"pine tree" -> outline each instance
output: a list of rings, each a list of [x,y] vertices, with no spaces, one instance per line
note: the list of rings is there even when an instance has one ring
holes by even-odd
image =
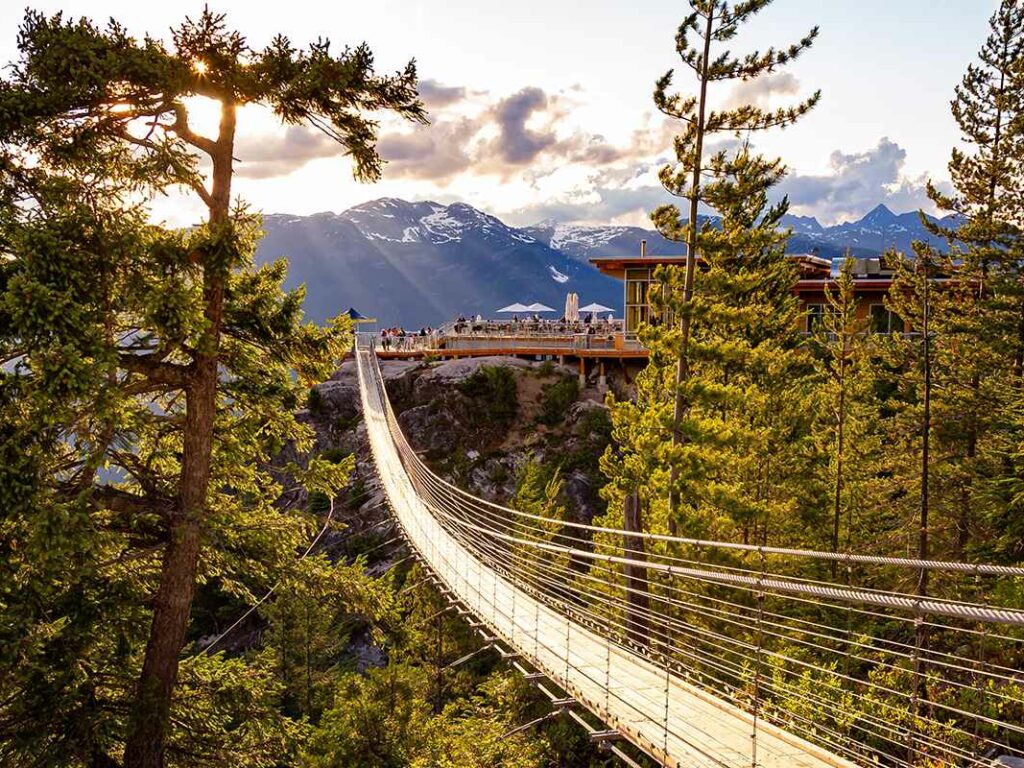
[[[281,482],[265,460],[290,442],[301,451],[311,448],[311,430],[293,418],[306,387],[330,373],[350,339],[344,321],[323,329],[301,323],[302,292],[284,293],[285,262],[257,269],[252,265],[259,221],[232,201],[233,151],[240,106],[266,104],[287,124],[310,124],[340,143],[360,180],[377,179],[382,164],[375,151],[376,125],[366,112],[387,109],[412,120],[423,120],[412,66],[392,76],[378,76],[366,46],[331,54],[326,40],[297,51],[284,36],[257,52],[209,10],[175,30],[170,48],[150,38],[135,40],[113,21],[106,29],[29,12],[19,34],[20,57],[0,92],[2,158],[0,306],[4,368],[0,401],[3,410],[4,506],[4,626],[30,642],[4,640],[3,722],[25,760],[107,765],[123,746],[125,766],[161,766],[171,734],[171,712],[196,581],[219,580],[238,593],[288,559],[311,528],[309,519],[283,517],[274,504]],[[185,233],[148,225],[142,201],[176,186],[192,192],[207,208],[207,222]],[[350,466],[314,461],[289,473],[325,493],[339,489]],[[188,98],[213,98],[221,110],[217,137],[200,136],[189,123]],[[200,171],[199,156],[212,164],[208,175]],[[134,687],[122,678],[137,673]]]
[[[811,331],[811,340],[818,377],[816,384],[819,406],[819,418],[814,428],[820,454],[828,459],[829,493],[832,512],[831,535],[828,543],[832,551],[851,550],[855,545],[855,523],[864,524],[862,511],[865,506],[869,465],[874,455],[874,445],[870,425],[874,422],[869,357],[872,340],[867,322],[858,316],[853,259],[847,256],[836,279],[834,289],[826,287],[826,310],[820,322]]]
[[[720,178],[706,193],[722,216],[721,228],[704,234],[704,267],[699,274],[690,308],[693,317],[692,372],[681,388],[690,405],[680,426],[687,440],[673,446],[674,403],[663,396],[672,386],[681,330],[661,323],[642,328],[641,340],[650,351],[649,364],[637,379],[637,401],[612,403],[613,435],[619,451],[608,451],[602,466],[611,479],[605,495],[615,508],[629,491],[639,490],[650,530],[671,530],[673,521],[692,535],[762,541],[772,536],[805,535],[805,524],[793,524],[810,504],[802,489],[814,454],[810,449],[810,362],[802,347],[797,325],[799,307],[792,291],[797,275],[784,250],[787,235],[777,229],[788,203],[768,205],[768,191],[781,175],[781,164],[753,156],[745,146],[733,157],[720,159]],[[667,288],[653,291],[654,312],[674,311],[679,272],[660,268],[658,277]],[[673,513],[667,502],[667,487],[677,487],[686,501]],[[674,482],[669,467],[677,469]]]
[[[942,390],[950,413],[938,423],[952,449],[959,499],[953,555],[961,556],[970,545],[983,544],[971,531],[995,515],[995,527],[1004,529],[1019,507],[1014,490],[1021,468],[1014,457],[1022,441],[1020,405],[1024,384],[1024,208],[1024,144],[1024,5],[1018,0],[1003,0],[990,20],[991,33],[980,50],[978,62],[969,65],[952,102],[952,112],[969,150],[953,149],[949,166],[955,194],[943,195],[933,187],[928,190],[937,207],[954,215],[937,224],[925,223],[949,242],[949,252],[939,266],[954,279],[948,314],[935,316],[942,328],[937,350],[950,386]]]
[[[680,328],[675,379],[672,441],[677,445],[686,438],[681,426],[688,406],[683,385],[691,373],[690,342],[693,313],[690,304],[694,289],[698,255],[704,254],[704,239],[708,236],[709,223],[700,224],[698,216],[702,204],[712,205],[714,182],[706,183],[704,178],[721,179],[729,174],[725,150],[716,152],[709,159],[705,158],[707,142],[716,134],[744,134],[791,125],[815,106],[820,99],[820,92],[792,107],[769,112],[748,104],[732,109],[710,110],[708,106],[708,86],[714,82],[746,81],[772,73],[795,59],[812,45],[818,33],[816,26],[798,42],[786,48],[752,52],[744,56],[735,56],[728,49],[718,50],[718,46],[734,38],[742,25],[770,4],[772,0],[745,0],[731,3],[726,0],[690,0],[691,12],[683,21],[676,34],[676,50],[683,63],[695,74],[697,95],[687,97],[670,92],[675,71],[670,70],[657,81],[654,94],[655,105],[664,114],[685,124],[684,133],[675,139],[676,162],[663,168],[660,174],[661,182],[668,192],[688,201],[688,219],[682,220],[676,206],[666,205],[653,212],[652,219],[660,233],[669,239],[687,242],[685,271],[680,284],[678,280],[668,284],[679,296],[673,307]],[[680,496],[674,482],[670,488],[670,524],[674,519]],[[673,465],[671,472],[673,480],[678,479],[678,469]],[[691,37],[696,37],[696,45],[691,45]]]

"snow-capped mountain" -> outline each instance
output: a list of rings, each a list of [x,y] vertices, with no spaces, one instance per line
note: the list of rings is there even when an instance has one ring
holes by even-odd
[[[257,259],[263,263],[285,255],[290,261],[289,286],[306,285],[306,312],[315,322],[323,320],[351,306],[386,323],[412,328],[447,321],[458,315],[493,314],[494,310],[509,303],[538,301],[560,310],[569,291],[577,292],[586,303],[595,301],[614,307],[621,305],[621,285],[592,268],[483,212],[462,202],[448,205],[384,198],[351,208],[339,214],[323,213],[305,217],[275,214],[264,216],[265,237],[258,248]]]
[[[802,216],[786,216],[783,220],[784,225],[791,228],[795,235],[803,236],[824,255],[832,255],[825,251],[850,249],[857,255],[877,254],[891,248],[912,255],[912,241],[917,240],[925,241],[941,249],[946,244],[930,233],[923,225],[917,212],[895,214],[883,204],[879,204],[861,219],[826,227],[822,226],[815,218]],[[950,216],[939,220],[929,216],[931,222],[937,221],[946,226],[955,226],[955,218]]]
[[[648,255],[678,255],[684,251],[682,244],[667,240],[655,231],[640,227],[575,225],[550,221],[518,229],[465,203],[412,202],[384,197],[338,213],[322,213],[310,216],[268,215],[263,219],[266,235],[256,254],[261,263],[285,255],[290,259],[289,286],[306,285],[306,314],[319,322],[351,306],[388,324],[401,324],[408,328],[443,322],[459,315],[492,314],[496,308],[515,302],[539,301],[560,310],[568,291],[577,292],[583,304],[595,301],[621,310],[622,284],[599,273],[588,260],[601,256],[638,256],[641,240],[646,240]],[[793,231],[786,248],[792,253],[815,253],[828,259],[844,255],[870,256],[892,247],[910,254],[912,241],[920,238],[941,246],[922,225],[916,213],[895,214],[882,204],[859,220],[826,227],[808,216],[787,216],[782,224]]]
[[[520,230],[526,235],[542,243],[581,264],[589,266],[589,259],[599,256],[630,256],[639,254],[640,240],[647,240],[649,254],[664,254],[679,253],[681,245],[665,239],[655,231],[632,226],[596,226],[559,223],[548,221]]]

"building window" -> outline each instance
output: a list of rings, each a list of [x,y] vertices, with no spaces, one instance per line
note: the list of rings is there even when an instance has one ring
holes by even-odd
[[[808,304],[806,308],[806,323],[805,330],[808,334],[813,333],[821,327],[824,322],[826,312],[828,308],[825,304],[818,303],[814,304]]]
[[[648,267],[643,269],[627,269],[625,276],[625,331],[627,335],[635,336],[641,324],[649,321],[650,316],[649,295],[651,280],[651,271]]]
[[[877,334],[898,334],[903,333],[905,327],[902,319],[882,304],[872,304],[869,308],[870,332]]]

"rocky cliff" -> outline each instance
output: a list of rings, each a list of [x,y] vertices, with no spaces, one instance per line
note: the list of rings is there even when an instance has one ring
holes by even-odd
[[[505,357],[491,357],[431,363],[387,361],[382,364],[386,387],[406,437],[429,465],[443,477],[477,496],[503,504],[512,503],[524,468],[532,462],[557,473],[562,482],[561,502],[569,518],[588,523],[603,512],[598,461],[609,441],[609,420],[602,396],[591,385],[580,390],[573,371],[550,364]],[[337,514],[349,521],[349,537],[372,527],[386,525],[386,512],[361,418],[357,374],[354,361],[346,361],[331,379],[314,387],[305,417],[317,432],[317,452],[333,455],[354,454],[357,466],[347,493],[339,501]]]

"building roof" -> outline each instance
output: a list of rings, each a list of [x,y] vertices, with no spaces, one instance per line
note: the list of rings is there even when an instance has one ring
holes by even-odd
[[[661,265],[685,265],[686,257],[681,255],[665,256],[649,256],[632,256],[598,257],[589,259],[590,263],[596,266],[602,273],[623,279],[626,268],[635,267],[655,267]]]
[[[595,257],[590,260],[602,273],[620,279],[624,279],[626,269],[638,267],[656,267],[660,265],[685,265],[686,257],[679,255],[646,256],[636,256]],[[798,266],[800,274],[800,287],[812,287],[804,284],[816,281],[827,283],[838,276],[838,265],[842,263],[842,259],[831,260],[814,254],[786,254],[787,258]],[[869,282],[888,285],[892,278],[892,271],[883,258],[858,258],[854,260],[854,276],[858,287]],[[697,261],[698,267],[704,262],[698,257]]]

